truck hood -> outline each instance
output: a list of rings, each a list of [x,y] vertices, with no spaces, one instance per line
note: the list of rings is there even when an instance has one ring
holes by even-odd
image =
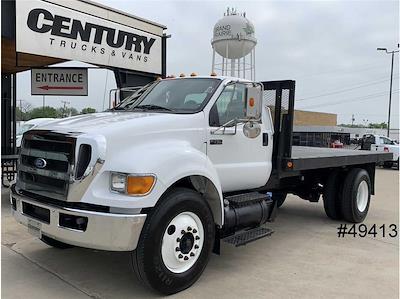
[[[45,130],[50,130],[65,133],[88,133],[105,134],[110,131],[114,132],[117,131],[125,131],[128,129],[133,129],[138,126],[147,125],[151,127],[156,127],[160,128],[167,123],[179,122],[179,119],[184,119],[191,115],[183,114],[160,113],[148,112],[103,112],[101,113],[97,113],[75,116],[54,121],[39,126],[34,129]]]

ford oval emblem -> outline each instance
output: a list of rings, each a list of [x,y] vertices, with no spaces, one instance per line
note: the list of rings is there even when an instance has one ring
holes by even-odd
[[[34,164],[36,168],[42,169],[46,167],[47,163],[48,162],[44,159],[42,158],[38,158],[34,160]]]

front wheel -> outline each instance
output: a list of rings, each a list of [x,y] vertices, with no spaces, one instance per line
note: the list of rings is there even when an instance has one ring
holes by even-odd
[[[209,205],[197,192],[184,188],[176,188],[164,196],[157,205],[148,215],[139,240],[136,250],[132,252],[132,260],[134,269],[139,279],[147,285],[164,294],[173,294],[188,288],[198,279],[208,263],[215,237],[215,225]]]

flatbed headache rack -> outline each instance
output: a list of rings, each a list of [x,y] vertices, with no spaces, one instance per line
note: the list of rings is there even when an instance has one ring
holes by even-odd
[[[271,178],[265,187],[268,188],[279,186],[281,179],[300,175],[302,171],[314,170],[365,164],[373,164],[385,161],[391,159],[391,153],[375,153],[368,151],[339,149],[292,146],[294,112],[295,90],[295,80],[284,80],[282,81],[272,81],[262,82],[264,89],[264,105],[270,108],[274,126],[272,168]]]

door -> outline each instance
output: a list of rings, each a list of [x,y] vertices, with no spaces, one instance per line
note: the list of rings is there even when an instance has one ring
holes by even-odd
[[[227,126],[223,129],[221,126],[236,118],[241,119],[245,117],[245,93],[246,88],[245,84],[239,83],[227,85],[212,107],[209,114],[209,124],[207,136],[207,155],[212,162],[216,169],[221,183],[223,192],[233,191],[256,188],[265,185],[271,172],[272,166],[271,160],[272,156],[272,132],[271,123],[266,116],[266,111],[264,107],[262,112],[261,133],[255,138],[249,138],[244,135],[243,130],[243,124],[238,124],[235,129],[234,125]]]

